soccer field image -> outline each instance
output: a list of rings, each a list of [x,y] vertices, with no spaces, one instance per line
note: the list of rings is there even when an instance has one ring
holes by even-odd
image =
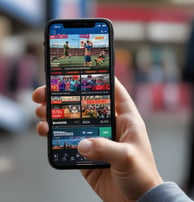
[[[72,57],[66,56],[65,58],[55,57],[51,60],[51,67],[69,67],[73,66],[71,67],[80,66],[88,66],[84,64],[84,56],[70,56]],[[92,67],[96,67],[94,66],[100,67],[98,66],[102,67],[105,66],[103,67],[108,67],[109,63],[109,58],[107,55],[106,58],[100,63],[96,62],[98,61],[98,56],[91,56],[92,63]]]
[[[50,59],[51,67],[79,67],[77,66],[84,67],[104,67],[108,68],[109,66],[109,53],[110,55],[109,49],[108,34],[65,34],[63,35],[52,35],[50,39]]]

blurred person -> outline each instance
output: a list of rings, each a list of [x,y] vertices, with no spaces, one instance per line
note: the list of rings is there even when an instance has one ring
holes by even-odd
[[[66,86],[65,79],[63,77],[60,81],[59,79],[59,91],[65,91],[66,90]]]
[[[148,82],[150,79],[150,75],[148,74],[150,74],[153,63],[152,59],[152,55],[150,47],[145,46],[145,47],[140,48],[137,53],[136,56],[136,63],[137,67],[136,78],[137,82]]]
[[[135,105],[126,90],[116,78],[115,84],[116,100],[116,118],[117,116],[116,125],[116,142],[104,138],[90,139],[86,139],[81,141],[78,146],[78,150],[81,155],[92,160],[105,161],[110,163],[111,167],[107,169],[91,169],[81,170],[82,174],[97,194],[106,202],[130,202],[134,201],[141,202],[148,202],[152,201],[157,202],[191,202],[192,200],[188,198],[182,190],[173,182],[164,182],[161,177],[157,169],[144,122],[141,117]],[[47,136],[48,130],[49,130],[48,123],[45,121],[46,117],[46,108],[45,87],[43,86],[35,90],[31,97],[36,103],[40,103],[40,107],[37,107],[36,113],[39,118],[44,119],[37,126],[38,133],[42,136]]]
[[[79,91],[80,89],[80,79],[79,81],[80,77],[77,75],[73,75],[70,80],[70,91]]]
[[[178,82],[180,80],[179,69],[177,63],[178,60],[174,51],[174,50],[168,47],[167,47],[162,50],[161,59],[161,65],[163,69],[164,73],[164,81],[167,82]]]
[[[193,58],[194,52],[194,20],[192,24],[192,29],[191,34],[189,40],[187,44],[186,53],[186,62],[185,67],[183,70],[183,80],[189,84],[191,95],[191,113],[190,132],[191,139],[190,144],[190,164],[188,180],[187,185],[188,192],[190,195],[194,195],[194,65],[193,67],[194,61],[194,56]]]
[[[69,52],[70,47],[68,41],[66,41],[63,48],[64,48],[64,55],[59,58],[61,59],[65,59],[63,58],[69,57],[69,62],[72,62],[71,58],[71,54]]]
[[[77,106],[72,106],[71,108],[71,112],[74,113],[75,113],[79,112]]]
[[[64,118],[68,118],[66,119],[70,118],[70,110],[68,106],[64,106],[63,105],[62,110],[63,108]]]
[[[91,52],[92,47],[93,49],[93,43],[91,41],[87,40],[87,41],[84,45],[85,50],[84,57],[84,66],[90,66],[91,68],[92,65]]]
[[[97,58],[94,59],[94,60],[96,63],[96,65],[100,65],[103,64],[104,60],[105,61],[106,56],[105,55],[105,51],[104,50],[100,51],[100,52]]]
[[[38,83],[36,78],[37,68],[37,59],[35,56],[35,51],[34,46],[26,44],[25,40],[20,36],[11,36],[7,35],[1,42],[0,61],[0,124],[0,128],[8,132],[15,133],[19,133],[25,131],[29,127],[30,123],[34,121],[35,118],[32,111],[34,111],[34,107],[29,95],[31,95],[35,85],[36,87]]]

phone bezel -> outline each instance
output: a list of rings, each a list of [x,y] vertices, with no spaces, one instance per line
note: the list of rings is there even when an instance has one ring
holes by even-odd
[[[111,116],[112,120],[111,119],[112,125],[111,124],[112,130],[112,140],[115,140],[115,127],[116,129],[115,122],[115,108],[114,81],[114,50],[113,35],[114,35],[113,31],[113,27],[111,21],[107,19],[101,18],[89,18],[91,19],[85,18],[87,19],[55,19],[48,22],[45,29],[45,43],[44,41],[45,49],[45,64],[46,84],[47,88],[46,89],[46,99],[47,103],[50,103],[50,94],[51,94],[49,86],[50,84],[50,51],[49,42],[50,36],[49,34],[50,26],[54,24],[65,24],[72,27],[73,26],[81,28],[84,26],[85,27],[92,26],[94,23],[99,22],[104,22],[108,25],[109,29],[109,53],[110,61],[109,59],[110,65],[110,83],[112,87],[111,88],[110,94],[111,100],[111,112],[113,115]],[[52,136],[51,132],[52,132],[51,128],[52,126],[51,121],[52,123],[51,116],[51,104],[47,104],[47,119],[49,126],[48,139],[47,137],[48,145],[48,158],[50,165],[56,169],[78,169],[99,168],[109,168],[111,164],[100,164],[102,165],[87,164],[71,166],[66,165],[62,166],[56,165],[54,161],[53,163],[52,156],[53,152],[52,147]]]

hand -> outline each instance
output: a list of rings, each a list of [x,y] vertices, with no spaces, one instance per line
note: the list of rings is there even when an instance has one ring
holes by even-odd
[[[41,119],[43,121],[40,121],[37,125],[37,131],[40,136],[47,136],[47,135],[49,128],[48,124],[46,120],[46,86],[40,86],[42,87],[38,87],[33,93],[32,96],[32,100],[37,103],[40,104],[36,109],[36,113],[35,111],[37,117]]]
[[[78,151],[87,158],[93,160],[100,160],[109,162],[111,164],[111,168],[107,169],[97,169],[83,170],[81,171],[83,175],[94,190],[103,200],[105,202],[120,202],[135,201],[147,191],[157,185],[161,184],[162,180],[157,170],[144,123],[135,106],[132,100],[125,89],[120,82],[116,79],[115,83],[116,101],[116,142],[102,138],[82,140],[78,146]],[[32,97],[34,101],[41,104],[36,111],[37,116],[44,120],[37,125],[38,134],[46,136],[48,129],[48,125],[45,119],[46,112],[45,95],[45,87],[41,87],[34,91]]]

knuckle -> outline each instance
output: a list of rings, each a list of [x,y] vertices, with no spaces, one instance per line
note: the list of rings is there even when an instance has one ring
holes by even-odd
[[[139,134],[146,129],[145,123],[144,122],[142,118],[140,117],[135,117],[131,115],[128,115],[127,118],[125,129],[124,131],[128,131],[128,130],[135,133],[135,134]]]
[[[95,138],[97,139],[93,139],[93,145],[95,153],[97,154],[99,158],[101,158],[104,152],[105,147],[105,143],[106,139],[102,138]]]
[[[35,111],[36,116],[39,117],[40,111],[40,107],[38,106]]]
[[[128,163],[126,162],[131,162],[134,157],[134,153],[132,147],[130,145],[126,144],[123,150],[123,151],[124,162]]]
[[[120,167],[118,168],[123,168],[121,169],[128,170],[130,168],[131,168],[132,165],[134,165],[135,157],[136,156],[135,153],[134,149],[129,144],[125,144],[124,146],[123,144],[122,153],[122,154],[118,160],[117,165],[118,166]]]

